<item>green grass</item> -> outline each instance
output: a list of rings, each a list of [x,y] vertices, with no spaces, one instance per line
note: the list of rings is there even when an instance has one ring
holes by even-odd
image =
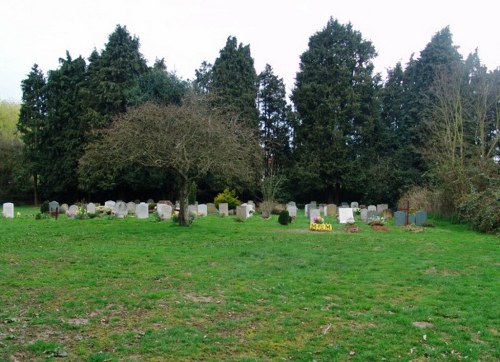
[[[307,219],[303,216],[287,227],[278,224],[276,215],[269,221],[256,216],[243,223],[235,222],[234,217],[220,218],[213,216],[197,220],[190,228],[177,227],[170,222],[157,222],[132,218],[111,220],[104,218],[86,220],[52,219],[34,220],[35,209],[21,208],[22,217],[0,220],[0,360],[31,360],[136,361],[184,360],[189,361],[345,361],[421,361],[499,360],[499,237],[471,232],[463,226],[437,221],[435,228],[426,228],[424,233],[411,233],[389,224],[389,232],[373,231],[363,224],[361,233],[347,233],[335,221],[333,233],[316,233],[307,231]],[[414,322],[428,322],[426,328],[416,327]]]

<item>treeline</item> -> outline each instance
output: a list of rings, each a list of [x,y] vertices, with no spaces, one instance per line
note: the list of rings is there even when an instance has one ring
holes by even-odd
[[[289,104],[283,81],[268,64],[260,73],[256,72],[249,45],[238,44],[236,37],[230,37],[213,63],[203,61],[192,80],[184,80],[168,70],[162,58],[149,67],[140,51],[138,38],[131,36],[125,27],[117,26],[102,51],[95,50],[88,58],[66,56],[60,59],[60,67],[45,74],[36,64],[22,84],[23,98],[17,129],[24,144],[22,164],[16,165],[29,174],[36,199],[97,200],[111,197],[129,199],[150,197],[176,199],[178,182],[171,171],[132,163],[103,168],[93,167],[94,173],[83,172],[79,163],[89,146],[102,141],[99,131],[107,129],[113,120],[133,108],[152,102],[166,106],[181,105],[189,93],[204,98],[210,109],[226,114],[255,132],[262,152],[261,163],[253,168],[252,182],[225,178],[209,173],[192,185],[190,190],[202,201],[208,201],[227,186],[237,189],[243,198],[306,202],[312,200],[336,203],[355,200],[364,203],[389,202],[392,206],[406,193],[425,188],[427,201],[434,211],[463,218],[482,230],[498,230],[500,187],[499,165],[500,151],[500,69],[491,71],[481,64],[477,50],[464,60],[453,43],[449,27],[437,32],[418,56],[412,56],[406,64],[396,63],[385,79],[374,71],[375,46],[349,25],[330,19],[324,28],[310,37],[308,47],[301,56],[299,69]],[[175,138],[163,140],[175,147]]]

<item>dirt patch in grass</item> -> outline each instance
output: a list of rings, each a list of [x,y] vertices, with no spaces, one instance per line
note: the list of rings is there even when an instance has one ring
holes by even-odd
[[[416,321],[412,323],[413,326],[421,329],[430,328],[432,328],[434,325],[432,323],[419,321]]]
[[[374,225],[370,227],[372,228],[371,229],[375,231],[379,231],[386,232],[390,231],[390,228],[386,227],[388,226],[380,225]]]
[[[199,296],[189,293],[183,296],[190,301],[198,303],[211,303],[222,304],[224,303],[223,300],[219,299],[214,299],[213,297],[209,296]]]
[[[357,233],[362,231],[362,229],[355,225],[349,225],[345,227],[344,230],[345,231],[349,233]]]

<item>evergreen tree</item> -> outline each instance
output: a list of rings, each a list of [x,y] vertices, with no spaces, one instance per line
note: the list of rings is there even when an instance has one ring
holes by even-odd
[[[302,189],[326,194],[329,202],[340,202],[341,189],[354,190],[359,182],[362,171],[363,148],[373,130],[378,110],[375,100],[376,92],[376,79],[372,76],[373,68],[372,60],[376,54],[371,42],[363,40],[361,34],[353,29],[351,24],[343,25],[331,18],[324,29],[310,37],[308,50],[301,55],[300,71],[297,73],[296,84],[292,97],[300,118],[301,123],[296,130],[297,166],[298,181],[304,180]]]
[[[230,36],[227,40],[225,47],[220,50],[219,56],[215,61],[211,71],[210,92],[214,106],[222,109],[229,113],[237,116],[239,120],[253,128],[257,128],[258,120],[258,112],[256,107],[257,85],[257,75],[254,66],[254,62],[251,56],[249,45],[243,46],[240,42],[239,46],[236,38]]]
[[[49,72],[47,84],[47,119],[42,146],[44,159],[41,165],[42,184],[46,193],[44,197],[56,197],[76,200],[78,196],[78,180],[77,176],[78,160],[82,156],[87,134],[90,128],[85,117],[85,105],[83,101],[82,93],[86,80],[86,62],[81,56],[73,60],[68,52],[65,59],[60,59],[60,67],[56,70]]]
[[[23,93],[22,102],[17,128],[21,135],[21,139],[24,144],[23,150],[24,166],[32,176],[33,182],[34,204],[37,205],[39,201],[38,189],[40,168],[43,162],[44,151],[42,146],[42,142],[47,123],[46,79],[41,69],[39,69],[37,64],[34,64],[27,78],[22,81],[21,85]]]

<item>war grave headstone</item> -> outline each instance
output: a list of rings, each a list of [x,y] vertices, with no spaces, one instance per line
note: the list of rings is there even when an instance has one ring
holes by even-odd
[[[8,202],[3,204],[2,214],[4,218],[14,218],[14,205],[12,202]]]
[[[229,210],[228,203],[220,203],[219,206],[219,215],[222,216],[228,216],[229,214]]]
[[[427,212],[422,210],[418,210],[415,215],[416,219],[415,224],[418,226],[423,226],[427,221]]]
[[[123,201],[119,201],[114,205],[115,216],[119,218],[123,218],[127,216],[128,215],[128,211],[127,204]]]
[[[141,202],[136,208],[136,217],[140,219],[147,219],[149,216],[149,208],[147,203]]]
[[[89,214],[96,214],[96,206],[95,204],[91,202],[92,203],[87,204],[86,208],[86,212]]]
[[[171,218],[172,214],[172,206],[168,204],[164,203],[157,205],[157,213],[161,220],[167,220]]]
[[[353,208],[343,207],[342,207],[338,209],[339,213],[339,222],[340,224],[344,224],[354,222]]]
[[[206,204],[199,204],[197,208],[197,212],[199,216],[203,216],[204,217],[208,216],[208,208]]]

